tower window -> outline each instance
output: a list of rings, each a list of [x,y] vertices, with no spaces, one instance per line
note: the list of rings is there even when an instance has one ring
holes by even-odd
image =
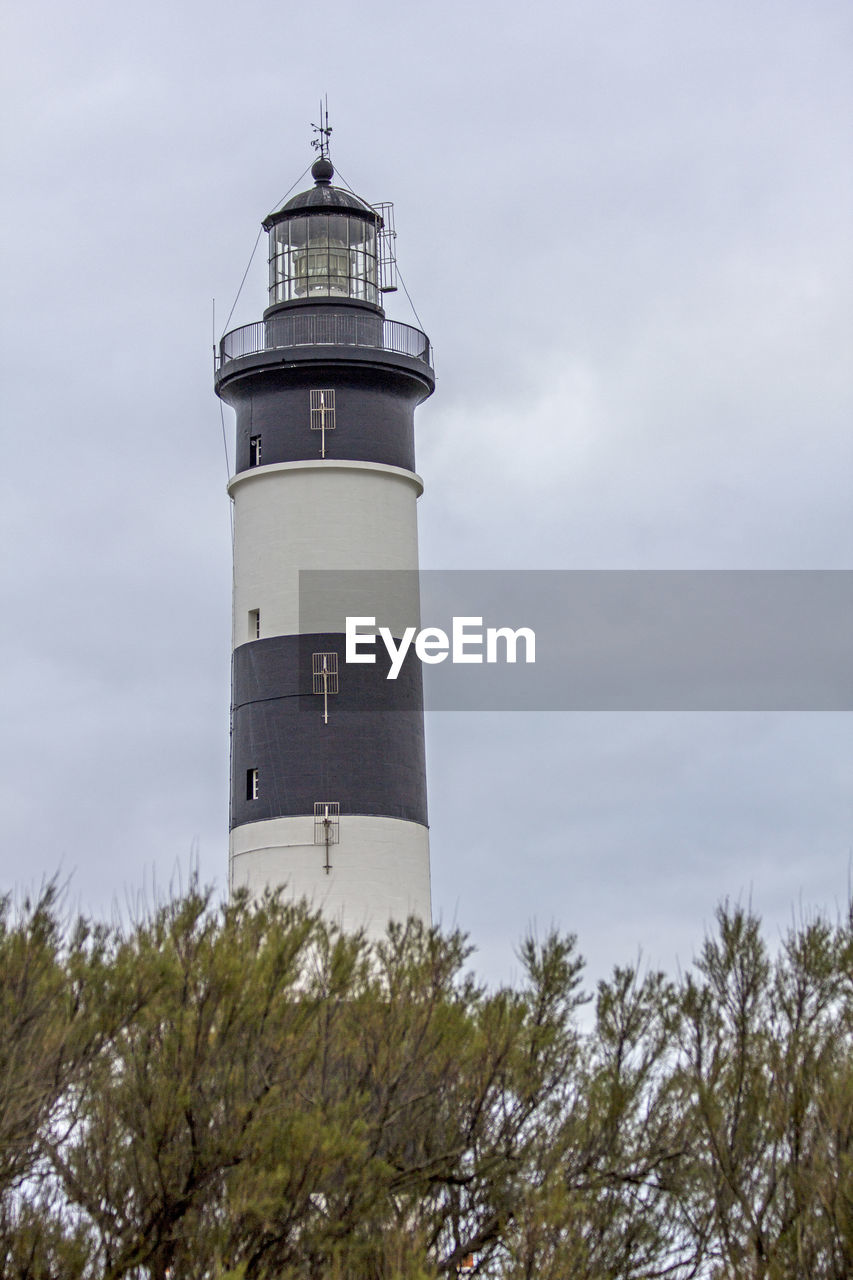
[[[314,844],[324,845],[337,844],[340,839],[340,802],[323,801],[314,803]]]
[[[314,694],[339,693],[338,672],[338,654],[333,652],[312,653],[312,686]]]
[[[250,436],[249,447],[249,466],[253,467],[261,465],[261,435]]]
[[[325,432],[335,429],[335,389],[311,389],[310,394],[310,430],[321,431],[321,456],[325,458]]]
[[[320,652],[312,654],[312,690],[314,694],[323,696],[324,702],[324,723],[328,724],[328,695],[339,693],[338,656],[336,652]]]
[[[246,797],[247,801],[257,800],[259,797],[259,772],[257,768],[251,768],[247,770],[246,779]]]
[[[248,640],[260,639],[260,609],[254,609],[248,611]]]

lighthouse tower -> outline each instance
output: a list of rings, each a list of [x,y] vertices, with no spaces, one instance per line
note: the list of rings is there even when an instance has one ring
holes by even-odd
[[[419,329],[386,320],[382,306],[382,243],[388,232],[380,211],[335,184],[324,130],[320,154],[312,167],[313,187],[292,198],[262,223],[269,235],[269,303],[261,321],[225,334],[218,351],[215,390],[236,412],[236,469],[229,483],[234,519],[230,884],[257,894],[270,885],[309,902],[346,927],[381,934],[389,921],[414,915],[430,922],[430,888],[421,673],[413,658],[392,681],[378,645],[376,663],[347,664],[343,617],[350,599],[342,588],[327,610],[306,607],[306,571],[342,571],[341,582],[370,584],[370,613],[399,636],[411,614],[418,564],[416,504],[423,488],[414,466],[414,410],[435,388],[429,341]],[[355,589],[353,612],[364,612],[363,595]]]

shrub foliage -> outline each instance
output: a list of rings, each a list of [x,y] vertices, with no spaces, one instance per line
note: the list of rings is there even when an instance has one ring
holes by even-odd
[[[691,971],[677,979],[621,966],[597,987],[593,1010],[583,1010],[582,963],[572,936],[525,941],[520,951],[524,977],[515,987],[489,991],[470,974],[466,938],[409,922],[373,947],[276,896],[219,905],[195,886],[131,927],[66,925],[52,885],[35,901],[0,912],[0,1273],[11,1280],[421,1280],[472,1274],[510,1280],[688,1280],[840,1280],[853,1274],[853,929],[818,918],[796,927],[772,956],[750,911],[725,904]]]

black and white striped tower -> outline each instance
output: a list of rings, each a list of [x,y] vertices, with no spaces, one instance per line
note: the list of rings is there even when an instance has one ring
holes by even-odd
[[[387,232],[380,211],[335,184],[323,132],[321,153],[311,169],[315,185],[264,219],[269,236],[269,303],[262,321],[225,334],[219,349],[215,391],[236,411],[236,469],[229,484],[234,520],[230,885],[258,893],[266,886],[286,885],[289,895],[306,898],[345,926],[381,933],[390,919],[430,918],[430,885],[421,676],[415,660],[408,661],[397,681],[387,680],[379,643],[376,664],[346,665],[343,626],[319,630],[300,608],[300,570],[418,570],[416,503],[422,489],[414,458],[414,410],[434,389],[430,345],[421,330],[386,320],[381,303],[381,243]],[[399,583],[401,575],[377,574],[392,596],[374,606],[400,634]]]

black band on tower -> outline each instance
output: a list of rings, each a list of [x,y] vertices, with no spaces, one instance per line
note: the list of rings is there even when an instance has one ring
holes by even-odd
[[[377,663],[346,665],[344,636],[324,634],[265,638],[236,648],[233,658],[232,759],[232,827],[262,819],[312,813],[315,800],[339,800],[342,814],[371,814],[427,824],[421,664],[410,650],[396,680],[386,679],[390,663],[382,645],[377,648]],[[327,696],[328,722],[324,722],[324,696],[312,691],[312,669],[314,653],[336,654],[339,692]],[[246,776],[252,770],[258,770],[257,797],[247,795]]]

